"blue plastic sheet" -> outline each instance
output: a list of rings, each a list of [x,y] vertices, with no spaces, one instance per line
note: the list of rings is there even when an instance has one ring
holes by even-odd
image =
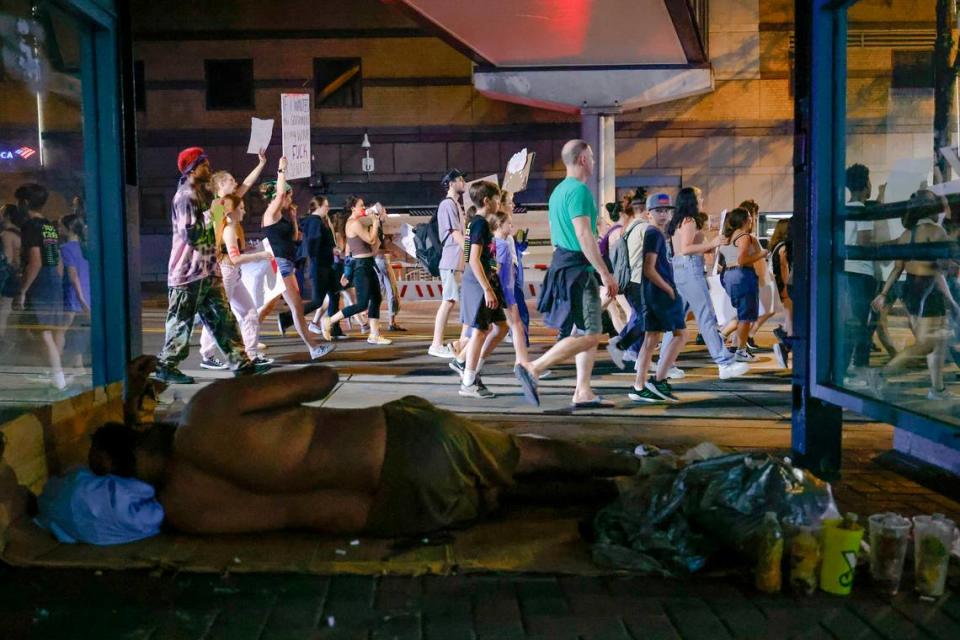
[[[59,541],[66,543],[83,542],[98,545],[120,544],[144,539],[158,534],[164,517],[163,508],[156,499],[154,487],[139,480],[109,475],[99,477],[86,468],[79,468],[59,477],[48,480],[39,499],[39,514],[35,520],[38,525],[52,532]]]

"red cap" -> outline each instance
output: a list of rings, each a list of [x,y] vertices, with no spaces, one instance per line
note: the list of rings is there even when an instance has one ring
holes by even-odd
[[[186,173],[193,169],[195,164],[200,157],[205,155],[204,150],[199,147],[191,147],[181,151],[178,156],[177,162],[179,171],[182,173]]]

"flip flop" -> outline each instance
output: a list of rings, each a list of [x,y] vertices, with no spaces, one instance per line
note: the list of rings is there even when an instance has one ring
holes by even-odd
[[[615,408],[616,404],[612,401],[604,400],[602,396],[598,395],[594,400],[583,402],[575,402],[570,405],[575,409],[600,408]]]
[[[514,366],[514,373],[521,385],[525,398],[532,404],[536,406],[540,406],[540,402],[537,387],[537,382],[528,370],[520,364]]]

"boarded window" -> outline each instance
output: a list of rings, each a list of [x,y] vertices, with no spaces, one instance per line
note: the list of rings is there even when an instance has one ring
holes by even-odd
[[[362,70],[360,58],[314,58],[315,108],[362,108]]]

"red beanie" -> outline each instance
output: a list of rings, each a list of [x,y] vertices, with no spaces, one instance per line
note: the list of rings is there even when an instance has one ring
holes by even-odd
[[[181,174],[186,173],[193,169],[193,166],[201,156],[205,156],[204,150],[199,147],[191,147],[181,151],[178,156],[177,162],[179,170]]]

